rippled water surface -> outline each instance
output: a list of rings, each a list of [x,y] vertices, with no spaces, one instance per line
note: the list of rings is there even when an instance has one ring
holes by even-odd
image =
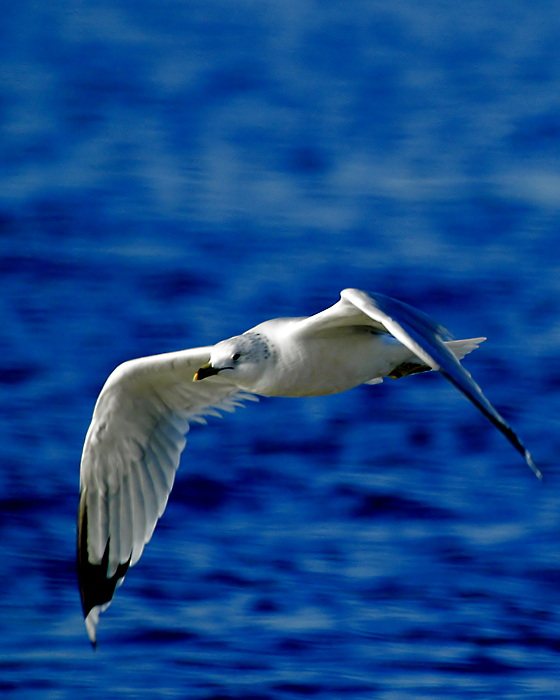
[[[560,12],[556,3],[352,2],[80,2],[16,3],[4,14],[1,33],[0,335],[0,567],[0,692],[9,698],[187,698],[195,700],[550,698],[560,694],[560,528],[558,467],[560,143],[558,39]],[[132,569],[99,627],[99,648],[93,653],[83,625],[74,572],[75,520],[81,448],[96,396],[109,372],[125,359],[216,342],[270,317],[312,314],[332,304],[347,285],[383,292],[417,305],[449,327],[457,337],[489,336],[465,364],[526,441],[547,479],[540,485],[504,439],[441,376],[423,375],[316,400],[269,399],[192,430],[168,508],[139,565]]]

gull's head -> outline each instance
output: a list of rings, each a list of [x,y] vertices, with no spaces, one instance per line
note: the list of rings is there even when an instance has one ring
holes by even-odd
[[[227,339],[216,344],[212,349],[209,362],[198,370],[193,377],[194,381],[200,381],[212,376],[218,375],[226,377],[242,388],[251,390],[265,372],[271,353],[269,345],[262,335],[258,333],[247,332],[247,333]]]

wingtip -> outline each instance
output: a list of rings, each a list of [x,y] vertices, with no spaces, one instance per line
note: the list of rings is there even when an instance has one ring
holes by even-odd
[[[527,463],[531,470],[535,475],[540,482],[543,482],[544,478],[542,473],[539,468],[535,465],[529,452],[525,449],[525,458]]]
[[[97,625],[99,621],[99,617],[100,611],[98,607],[92,609],[85,619],[85,624],[88,636],[90,640],[93,649],[97,649],[97,642],[96,633]]]

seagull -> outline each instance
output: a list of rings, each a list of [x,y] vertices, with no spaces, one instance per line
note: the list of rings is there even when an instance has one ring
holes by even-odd
[[[435,369],[456,386],[513,445],[539,480],[543,476],[513,429],[492,405],[459,361],[486,339],[451,340],[449,332],[423,312],[386,295],[345,288],[336,304],[312,316],[270,319],[239,335],[208,346],[130,360],[117,367],[108,378],[97,400],[81,458],[77,569],[86,629],[94,648],[100,613],[109,606],[117,586],[121,584],[129,567],[137,563],[167,503],[191,423],[205,423],[208,415],[218,416],[260,396],[307,397],[335,394],[363,384],[375,385],[387,377],[395,379]]]

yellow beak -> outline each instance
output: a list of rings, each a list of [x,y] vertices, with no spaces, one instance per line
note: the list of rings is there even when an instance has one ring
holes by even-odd
[[[193,381],[199,381],[211,376],[218,374],[220,372],[220,368],[214,368],[209,362],[200,368],[193,376]]]

